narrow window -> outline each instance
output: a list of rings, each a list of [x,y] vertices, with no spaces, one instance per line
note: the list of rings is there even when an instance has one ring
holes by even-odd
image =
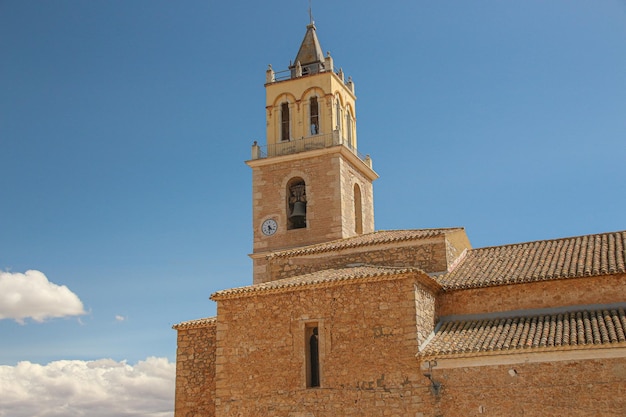
[[[354,148],[352,130],[352,119],[350,111],[347,111],[346,116],[346,129],[347,139],[348,145],[352,148]]]
[[[317,323],[308,323],[305,328],[306,371],[307,388],[311,388],[320,387],[320,377],[319,338],[319,331]]]
[[[355,228],[355,233],[359,234],[363,234],[362,217],[362,210],[361,191],[359,185],[355,183],[354,188],[354,206]]]
[[[339,99],[337,99],[336,104],[336,117],[337,123],[336,130],[340,132],[340,136],[341,138],[342,124],[342,116],[341,107]]]
[[[281,108],[281,140],[286,141],[290,139],[290,124],[289,103],[282,103]]]
[[[306,194],[306,186],[304,180],[301,178],[297,177],[290,180],[287,185],[287,194],[288,230],[293,229],[305,228],[306,226],[307,203]]]
[[[311,97],[310,102],[310,134],[315,135],[319,134],[319,109],[317,97]]]

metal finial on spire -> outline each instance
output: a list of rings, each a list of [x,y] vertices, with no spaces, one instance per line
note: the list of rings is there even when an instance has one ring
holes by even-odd
[[[310,24],[314,24],[314,22],[312,12],[312,4],[311,6],[312,0],[309,0],[309,10]]]

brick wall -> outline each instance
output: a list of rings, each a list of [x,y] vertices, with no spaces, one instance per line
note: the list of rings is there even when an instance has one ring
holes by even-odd
[[[175,417],[210,417],[215,416],[215,410],[214,397],[215,393],[216,331],[215,322],[200,326],[178,329],[176,368]]]

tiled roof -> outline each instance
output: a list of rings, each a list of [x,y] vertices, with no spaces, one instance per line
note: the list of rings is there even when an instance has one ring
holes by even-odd
[[[274,252],[268,257],[288,257],[298,255],[305,255],[345,249],[389,243],[394,243],[406,241],[423,239],[443,235],[447,233],[463,230],[463,228],[441,228],[437,229],[399,230],[378,231],[349,238],[341,239],[325,243],[317,244],[304,247]]]
[[[187,321],[176,324],[171,327],[176,330],[185,329],[205,327],[211,326],[217,323],[217,317],[207,317],[209,318],[204,318]]]
[[[424,275],[422,271],[416,268],[402,268],[371,266],[355,266],[346,268],[324,270],[294,277],[248,286],[235,288],[219,291],[211,295],[211,299],[216,300],[221,299],[238,297],[263,293],[272,293],[290,291],[304,286],[311,287],[327,287],[343,283],[354,280],[367,281],[374,281],[388,279],[401,274],[416,272]],[[430,278],[426,277],[430,282]]]
[[[504,353],[509,354],[526,352],[530,350],[539,351],[574,349],[583,349],[593,347],[611,347],[615,346],[626,347],[626,316],[623,308],[602,310],[569,312],[547,315],[466,321],[456,321],[444,322],[420,354],[425,357],[457,357]]]
[[[449,290],[527,282],[622,273],[626,272],[626,231],[524,243],[510,245],[469,250],[464,258],[452,271],[437,278],[443,288]]]

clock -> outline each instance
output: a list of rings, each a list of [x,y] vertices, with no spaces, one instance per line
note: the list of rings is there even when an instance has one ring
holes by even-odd
[[[277,230],[278,224],[277,226],[277,222],[273,219],[267,219],[262,223],[261,230],[264,235],[269,236],[273,235]]]

